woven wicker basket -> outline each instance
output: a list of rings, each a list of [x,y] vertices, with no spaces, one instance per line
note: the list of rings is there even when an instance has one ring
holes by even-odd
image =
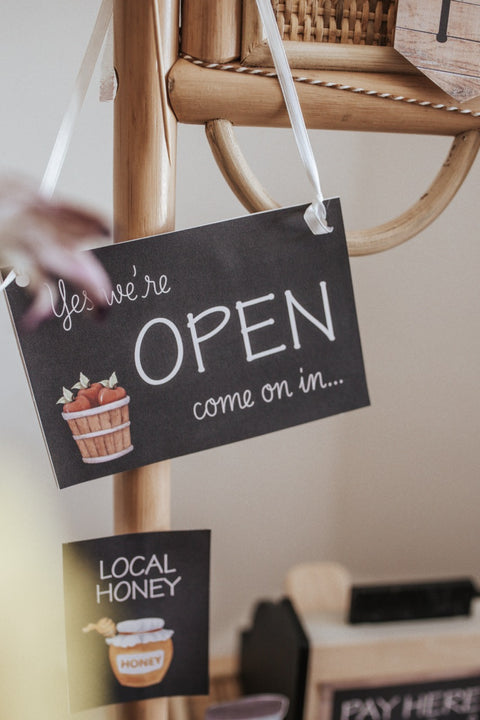
[[[293,41],[361,44],[368,45],[392,46],[393,43],[398,0],[282,0],[272,0],[272,4],[283,39]]]

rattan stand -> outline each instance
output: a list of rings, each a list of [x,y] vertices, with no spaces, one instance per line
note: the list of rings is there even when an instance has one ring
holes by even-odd
[[[200,60],[198,64],[178,56],[179,0],[115,0],[115,65],[120,85],[115,103],[114,192],[115,241],[170,231],[174,226],[176,122],[208,123],[208,137],[227,179],[249,209],[262,209],[274,205],[250,172],[233,137],[230,121],[246,125],[287,126],[288,120],[276,79],[263,77],[261,72],[237,71],[269,64],[254,0],[182,0],[182,51]],[[308,126],[314,127],[432,133],[456,136],[451,153],[429,193],[403,216],[365,235],[349,234],[349,248],[354,255],[389,248],[423,229],[446,205],[466,175],[479,146],[480,102],[473,102],[466,111],[448,108],[448,97],[397,59],[391,47],[382,47],[391,38],[396,2],[312,2],[282,3],[272,0],[286,37],[292,65],[309,68],[304,74],[311,81],[300,85],[300,98]],[[115,532],[126,533],[169,529],[170,522],[170,463],[159,463],[115,477]],[[117,706],[117,718],[143,720],[165,720],[168,706],[164,699]],[[228,63],[236,62],[223,73],[205,64]],[[159,31],[161,58],[152,27]],[[167,83],[170,106],[165,103]]]

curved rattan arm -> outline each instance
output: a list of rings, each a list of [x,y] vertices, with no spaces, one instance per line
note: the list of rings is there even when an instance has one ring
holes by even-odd
[[[452,199],[466,177],[480,147],[480,131],[472,130],[460,134],[455,137],[446,160],[427,192],[411,207],[396,218],[381,225],[365,230],[346,233],[349,255],[366,255],[389,249],[406,241],[419,233],[438,217]],[[236,140],[232,125],[228,120],[211,120],[206,125],[206,132],[213,154],[222,173],[236,196],[251,213],[280,207],[266,192],[250,168]]]

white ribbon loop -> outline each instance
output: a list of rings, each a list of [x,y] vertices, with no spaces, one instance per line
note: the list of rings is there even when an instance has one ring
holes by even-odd
[[[49,199],[53,194],[71,141],[75,124],[81,109],[111,21],[113,10],[113,0],[102,0],[93,31],[86,50],[76,79],[73,93],[59,129],[40,187],[40,194]]]
[[[326,219],[326,211],[315,159],[306,128],[298,97],[289,66],[284,47],[278,28],[275,16],[270,0],[256,0],[259,12],[266,31],[267,39],[284,98],[299,153],[309,179],[315,191],[315,198],[312,204],[308,207],[304,217],[307,224],[314,234],[325,234],[331,232],[333,228],[328,226]]]
[[[76,79],[74,88],[66,111],[63,117],[38,193],[45,198],[50,199],[55,190],[66,156],[72,137],[76,122],[79,115],[97,63],[102,47],[107,35],[105,55],[111,56],[111,44],[113,40],[108,30],[112,28],[113,0],[102,0],[93,31],[88,44]],[[4,291],[15,279],[19,285],[23,282],[22,276],[12,269],[0,286],[0,292]],[[109,62],[106,57],[102,73],[102,82],[101,86],[102,100],[110,99],[114,94],[115,88],[110,81],[108,98],[105,94],[106,63]],[[111,68],[113,73],[113,62]]]
[[[330,233],[333,229],[333,227],[328,226],[326,209],[323,198],[319,199],[317,198],[306,210],[304,214],[304,219],[312,233],[316,235]]]
[[[8,274],[7,276],[0,285],[0,292],[3,291],[15,280],[17,276],[16,272],[12,269]]]

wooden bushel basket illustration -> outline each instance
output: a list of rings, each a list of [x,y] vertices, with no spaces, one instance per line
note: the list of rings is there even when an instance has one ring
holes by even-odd
[[[468,106],[454,104],[451,97],[403,57],[396,49],[400,10],[427,13],[432,29],[433,42],[438,50],[455,45],[453,35],[459,12],[477,12],[476,4],[437,0],[348,0],[288,1],[271,0],[282,36],[306,122],[307,128],[444,135],[455,137],[450,151],[434,182],[416,204],[391,221],[370,229],[346,233],[350,255],[363,255],[388,249],[416,235],[437,218],[461,186],[479,149],[480,99],[469,101]],[[170,70],[168,78],[169,100],[178,122],[204,124],[214,156],[227,182],[248,211],[259,211],[278,207],[251,170],[235,139],[233,126],[289,127],[289,121],[254,0],[182,0],[182,54]],[[438,41],[445,33],[449,40],[444,43]]]
[[[83,462],[93,464],[114,460],[132,451],[133,447],[130,435],[129,407],[130,397],[126,397],[102,406],[76,412],[62,413],[62,417],[66,420],[82,456]]]

